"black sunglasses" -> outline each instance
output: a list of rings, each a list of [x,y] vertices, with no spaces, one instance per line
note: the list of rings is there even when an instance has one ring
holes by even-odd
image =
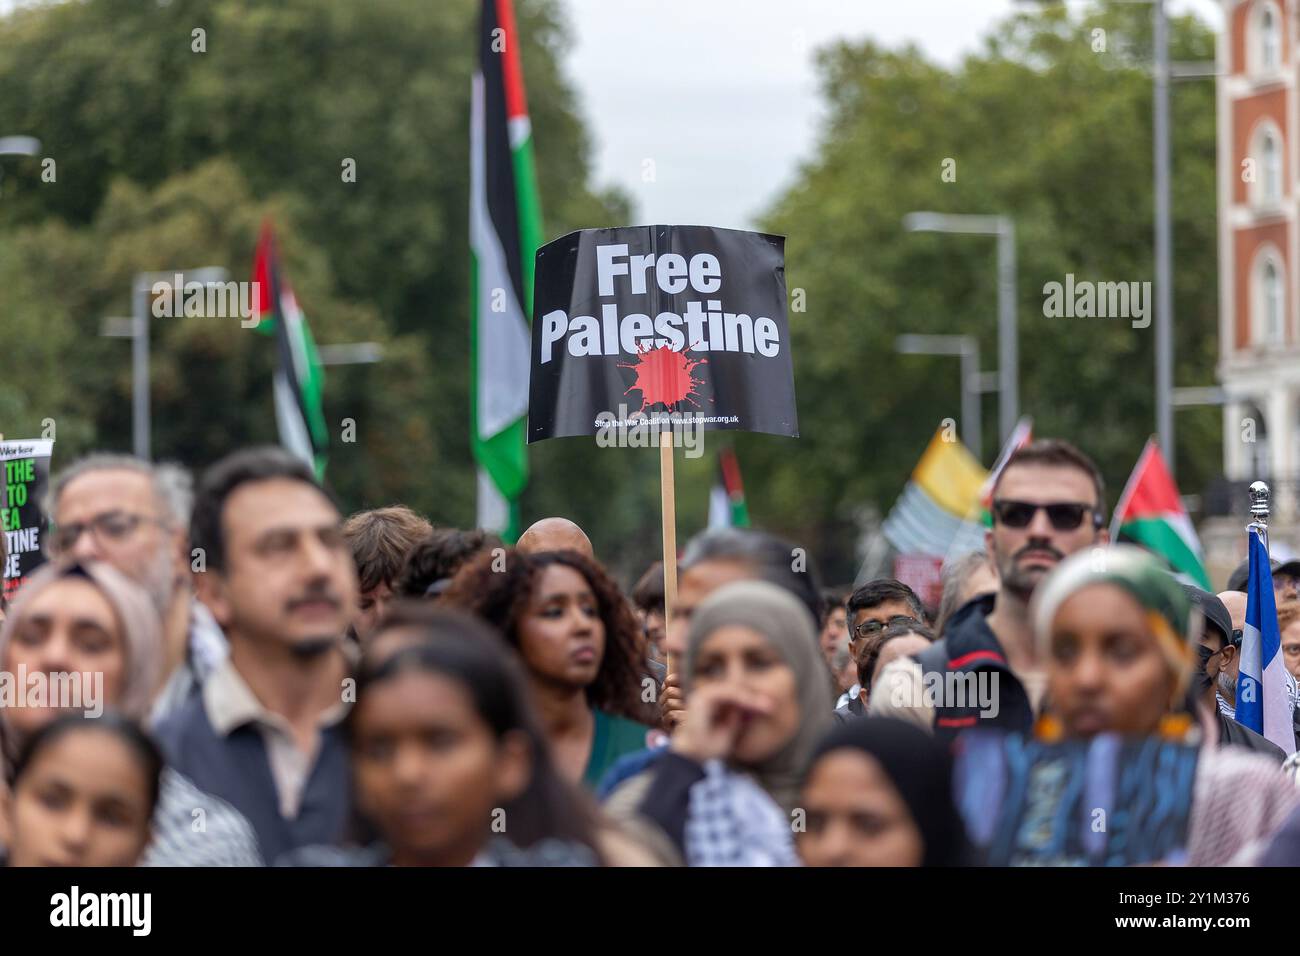
[[[1043,504],[1010,500],[995,500],[993,504],[993,513],[997,520],[1007,527],[1019,529],[1028,527],[1036,514],[1040,509],[1045,511],[1053,528],[1059,531],[1075,530],[1079,528],[1088,514],[1093,515],[1093,527],[1101,527],[1101,514],[1093,505],[1070,502],[1058,502]]]

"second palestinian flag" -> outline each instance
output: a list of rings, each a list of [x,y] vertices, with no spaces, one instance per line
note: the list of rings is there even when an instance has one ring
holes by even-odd
[[[328,445],[328,434],[322,406],[323,371],[310,328],[280,267],[272,226],[266,221],[259,238],[253,270],[254,287],[257,291],[256,314],[258,331],[275,336],[277,344],[277,362],[273,377],[274,406],[281,445],[311,466],[319,479],[323,476]]]
[[[718,478],[710,493],[708,523],[709,529],[731,527],[747,528],[751,526],[737,459],[733,449],[723,449],[719,456]]]
[[[1211,585],[1204,566],[1200,542],[1155,440],[1151,438],[1147,443],[1126,486],[1115,511],[1111,531],[1112,540],[1135,543],[1162,557],[1174,571],[1185,576],[1193,583],[1205,590],[1211,590]]]

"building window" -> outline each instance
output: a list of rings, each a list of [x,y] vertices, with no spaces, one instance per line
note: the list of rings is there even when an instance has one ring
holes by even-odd
[[[1254,279],[1254,290],[1252,308],[1252,340],[1255,345],[1273,345],[1282,344],[1284,339],[1286,304],[1282,259],[1271,247],[1257,255]]]
[[[1263,200],[1268,203],[1280,202],[1282,194],[1281,186],[1282,176],[1281,150],[1276,137],[1269,131],[1265,131],[1261,137],[1262,195]]]
[[[1265,263],[1263,284],[1265,311],[1265,331],[1266,341],[1273,343],[1281,340],[1283,302],[1281,278],[1275,265],[1271,260]]]
[[[1275,208],[1281,205],[1284,193],[1286,165],[1284,159],[1285,150],[1282,137],[1276,124],[1272,119],[1265,117],[1257,125],[1251,137],[1250,154],[1255,166],[1249,199],[1253,206]]]
[[[1246,403],[1243,408],[1243,435],[1250,435],[1254,440],[1245,442],[1245,459],[1246,475],[1249,480],[1268,479],[1271,474],[1271,458],[1269,437],[1266,420],[1259,406],[1253,403]]]
[[[1260,10],[1258,32],[1259,64],[1261,72],[1273,72],[1279,69],[1281,42],[1279,32],[1279,20],[1271,4],[1264,4]]]

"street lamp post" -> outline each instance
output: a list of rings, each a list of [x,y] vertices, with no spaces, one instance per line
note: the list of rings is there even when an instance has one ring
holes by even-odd
[[[1176,457],[1173,410],[1177,407],[1184,407],[1173,384],[1172,279],[1170,174],[1171,160],[1169,125],[1169,83],[1171,79],[1196,79],[1220,75],[1218,67],[1213,61],[1197,62],[1169,62],[1168,23],[1164,0],[1136,0],[1136,2],[1151,2],[1153,7],[1153,165],[1154,169],[1155,383],[1156,430],[1171,476],[1174,472]],[[1048,0],[1020,0],[1045,4]]]
[[[1011,434],[1019,417],[1018,392],[1018,333],[1016,313],[1016,260],[1014,220],[1005,215],[959,215],[930,212],[912,212],[903,217],[904,228],[911,232],[936,232],[993,236],[997,237],[999,389],[999,422],[1000,440],[1005,441]]]
[[[1155,61],[1153,123],[1154,127],[1155,283],[1156,421],[1158,440],[1164,454],[1169,472],[1173,477],[1176,459],[1173,410],[1173,372],[1171,231],[1170,176],[1168,30],[1163,0],[1154,0],[1154,55]]]
[[[31,157],[39,155],[41,147],[40,141],[33,137],[21,135],[0,136],[0,157],[9,156],[20,156]]]
[[[383,361],[383,347],[378,343],[368,342],[317,346],[321,367],[362,364],[373,364]]]
[[[972,335],[944,335],[904,334],[896,339],[896,351],[902,354],[955,355],[961,358],[961,428],[963,440],[974,456],[982,461],[981,383],[978,340]]]
[[[132,402],[133,448],[135,455],[144,460],[151,459],[151,413],[149,383],[150,317],[149,305],[153,284],[160,281],[175,282],[178,276],[205,285],[225,282],[230,274],[223,267],[204,267],[200,269],[164,272],[143,272],[134,277],[132,323],[132,371],[133,389]]]

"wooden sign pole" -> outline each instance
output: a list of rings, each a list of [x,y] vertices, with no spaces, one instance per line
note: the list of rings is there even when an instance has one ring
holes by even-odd
[[[677,594],[677,564],[673,446],[673,434],[670,428],[660,431],[660,461],[661,483],[663,567],[664,579],[664,607],[665,631],[673,626],[673,615]],[[673,660],[665,653],[665,664],[668,673],[674,673]]]

